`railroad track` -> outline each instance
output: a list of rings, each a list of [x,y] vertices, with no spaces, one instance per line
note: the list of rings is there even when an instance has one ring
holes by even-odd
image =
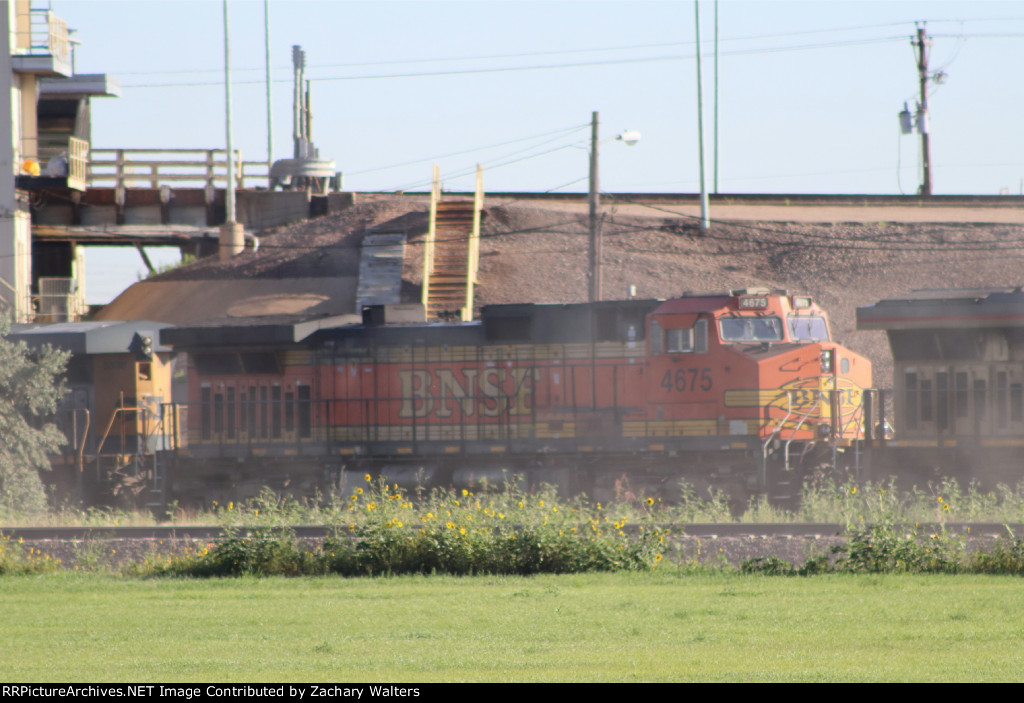
[[[0,527],[0,533],[3,537],[26,542],[137,540],[169,541],[178,540],[211,541],[223,536],[224,528],[217,526],[161,526],[135,527],[112,526],[108,527]],[[817,538],[842,536],[846,528],[838,523],[695,523],[683,525],[663,525],[682,535],[709,539],[733,537],[798,537]],[[944,531],[951,534],[985,538],[1024,534],[1024,524],[947,522],[943,524],[935,523],[922,523],[907,527],[922,535]],[[334,527],[321,526],[295,526],[291,528],[297,537],[303,539],[320,539],[330,536]],[[240,528],[239,534],[252,534],[257,528]]]

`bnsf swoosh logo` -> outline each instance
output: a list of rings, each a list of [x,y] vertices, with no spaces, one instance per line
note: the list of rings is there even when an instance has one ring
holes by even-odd
[[[831,379],[814,377],[793,380],[776,389],[726,390],[724,401],[727,407],[770,407],[818,418],[823,410],[826,415],[830,414],[830,403]],[[836,383],[841,418],[846,419],[860,409],[862,400],[862,389],[850,380],[841,378]]]

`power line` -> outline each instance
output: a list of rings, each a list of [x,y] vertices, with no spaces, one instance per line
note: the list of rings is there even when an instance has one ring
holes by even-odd
[[[548,136],[558,134],[580,130],[589,125],[581,124],[536,135],[511,140],[490,145],[429,157],[358,171],[349,171],[346,175],[358,175],[425,162],[481,151]]]
[[[616,59],[571,63],[500,67],[386,74],[373,74],[310,78],[314,82],[323,82],[451,76],[563,69],[671,61],[678,61],[694,59],[696,55],[688,54],[624,59]],[[901,41],[906,40],[904,35],[878,38],[840,41],[836,42],[757,49],[722,51],[720,55],[735,56],[755,54],[842,47]],[[138,84],[123,84],[122,88],[210,87],[221,87],[223,82],[183,82],[179,83]],[[235,81],[234,85],[265,85],[265,80],[251,80],[249,81]],[[290,83],[291,79],[274,79],[273,83]]]

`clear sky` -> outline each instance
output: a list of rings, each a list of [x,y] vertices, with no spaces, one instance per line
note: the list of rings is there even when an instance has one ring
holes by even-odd
[[[313,136],[322,156],[335,159],[349,190],[421,189],[429,179],[431,162],[440,163],[446,189],[471,189],[473,164],[484,163],[487,190],[586,190],[590,113],[600,111],[602,139],[632,128],[644,136],[634,148],[609,140],[601,146],[601,188],[606,191],[695,192],[698,188],[694,2],[362,2],[270,0],[275,158],[291,157],[291,45],[304,47],[312,86]],[[929,86],[934,192],[938,194],[1018,194],[1024,182],[1024,98],[1019,73],[1024,61],[1024,2],[799,2],[722,0],[719,4],[718,191],[725,193],[914,193],[919,185],[919,137],[899,135],[898,112],[918,97],[918,77],[911,37],[922,20],[932,40],[928,67],[945,78]],[[93,147],[204,148],[225,146],[223,5],[218,1],[128,1],[54,0],[52,9],[77,31],[76,71],[109,73],[121,80],[123,97],[93,102]],[[234,142],[247,160],[266,159],[267,134],[264,74],[264,2],[230,0]],[[700,2],[709,189],[714,187],[714,1]]]

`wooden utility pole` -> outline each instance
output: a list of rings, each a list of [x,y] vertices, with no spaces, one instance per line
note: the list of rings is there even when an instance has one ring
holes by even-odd
[[[925,196],[930,196],[932,192],[931,167],[929,135],[928,102],[928,53],[927,49],[931,44],[924,27],[919,25],[917,29],[916,39],[911,40],[917,51],[917,66],[919,74],[920,97],[917,115],[917,127],[921,136],[923,171],[923,176],[919,194]]]

